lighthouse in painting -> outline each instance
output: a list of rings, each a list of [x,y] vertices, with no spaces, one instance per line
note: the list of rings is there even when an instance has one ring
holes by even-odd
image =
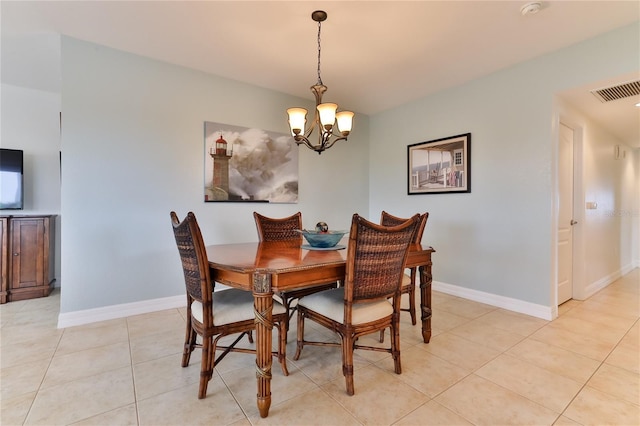
[[[232,150],[228,150],[228,142],[221,136],[215,141],[215,146],[210,148],[209,154],[213,159],[213,179],[212,184],[213,200],[229,200],[229,161],[233,154]]]

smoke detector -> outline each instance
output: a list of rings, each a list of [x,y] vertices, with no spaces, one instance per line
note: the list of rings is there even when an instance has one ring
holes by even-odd
[[[537,13],[542,7],[542,2],[534,1],[536,2],[530,2],[521,7],[521,14],[524,16]]]

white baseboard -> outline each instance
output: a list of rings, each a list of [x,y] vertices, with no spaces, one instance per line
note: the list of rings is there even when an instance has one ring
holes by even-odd
[[[460,297],[482,303],[535,317],[551,321],[553,318],[552,307],[540,305],[512,298],[506,297],[458,286],[436,281],[432,281],[432,290]]]
[[[58,321],[58,328],[63,328],[147,313],[167,309],[180,308],[186,306],[186,295],[178,295],[169,297],[97,308],[59,314]],[[432,286],[433,290],[516,312],[547,320],[553,320],[553,311],[551,307],[545,306],[458,286],[437,281],[433,281]],[[609,275],[588,286],[585,290],[586,297],[589,297],[638,266],[631,264],[619,271]],[[217,283],[216,290],[220,290]]]
[[[621,268],[621,276],[623,276],[629,273],[630,272],[634,269],[640,267],[640,265],[639,265],[634,262],[632,262],[628,264],[630,265],[624,266],[626,267]]]
[[[596,293],[623,276],[630,272],[636,267],[634,263],[630,263],[630,264],[620,269],[620,270],[610,274],[586,286],[583,297],[586,299],[592,296]]]
[[[64,313],[60,313],[58,319],[58,328],[64,328],[125,317],[168,309],[186,307],[186,295],[174,296],[116,305],[78,311]]]
[[[63,328],[120,318],[168,309],[179,308],[186,306],[186,295],[175,296],[90,309],[59,314],[58,321],[58,328]],[[517,312],[548,320],[552,319],[550,308],[514,299],[483,292],[437,281],[433,281],[432,286],[433,290]]]

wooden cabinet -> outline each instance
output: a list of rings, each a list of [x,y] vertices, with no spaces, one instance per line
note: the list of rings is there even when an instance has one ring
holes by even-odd
[[[8,234],[8,217],[0,217],[0,242],[1,244],[0,261],[1,285],[0,290],[0,303],[3,304],[7,302],[8,290],[8,281],[9,277],[8,270],[9,243]]]
[[[11,216],[2,218],[2,259],[0,260],[2,269],[2,289],[1,302],[21,300],[48,296],[53,287],[55,279],[54,270],[54,236],[55,216],[50,214],[45,216]]]

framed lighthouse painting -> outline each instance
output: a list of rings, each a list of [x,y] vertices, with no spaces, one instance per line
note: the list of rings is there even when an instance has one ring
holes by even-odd
[[[298,149],[292,136],[288,134],[278,133],[255,128],[249,128],[214,122],[204,122],[204,202],[255,202],[278,203],[298,203]]]

